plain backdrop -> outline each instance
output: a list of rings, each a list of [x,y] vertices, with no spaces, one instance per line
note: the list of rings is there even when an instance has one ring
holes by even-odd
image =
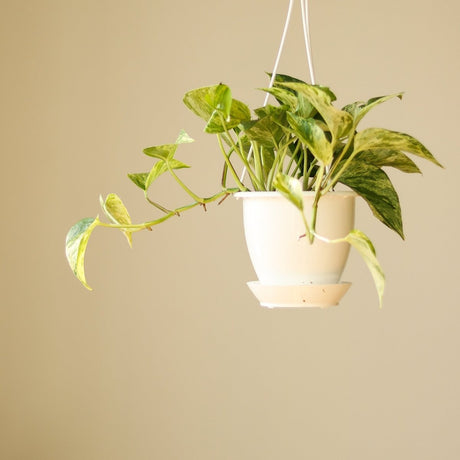
[[[445,166],[444,170],[422,161],[423,176],[391,173],[400,195],[405,225],[405,243],[374,219],[364,203],[358,203],[357,226],[372,237],[388,277],[384,308],[380,310],[370,275],[358,256],[352,255],[343,278],[354,283],[339,307],[328,309],[267,310],[259,307],[245,283],[255,278],[244,244],[240,203],[232,198],[205,213],[198,209],[136,236],[131,250],[120,233],[98,228],[89,241],[86,276],[94,291],[86,291],[73,276],[64,257],[64,234],[79,218],[100,215],[99,195],[118,192],[137,223],[157,215],[125,175],[149,170],[152,161],[141,153],[146,146],[172,142],[183,127],[198,141],[179,152],[179,158],[193,166],[182,175],[198,194],[209,195],[219,189],[221,158],[213,137],[203,134],[203,124],[181,104],[183,95],[189,89],[225,81],[237,97],[255,106],[264,100],[258,88],[268,85],[289,1],[235,0],[231,2],[142,0],[1,0],[0,23],[1,236],[0,241],[0,458],[7,460],[281,460],[460,459],[459,330],[460,319],[458,249],[459,201],[459,38],[460,3],[456,0],[341,0],[311,1],[311,35],[317,81],[333,88],[342,104],[405,90],[405,97],[376,108],[363,126],[378,126],[410,133],[421,140]],[[298,1],[279,71],[308,80]],[[159,201],[174,206],[190,201],[173,183],[165,180],[151,191]]]

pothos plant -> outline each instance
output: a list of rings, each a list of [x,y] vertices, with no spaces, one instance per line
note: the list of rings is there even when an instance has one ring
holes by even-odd
[[[85,253],[90,235],[97,226],[121,230],[131,246],[133,233],[143,230],[151,230],[154,226],[197,206],[205,207],[212,202],[221,203],[227,196],[239,191],[278,191],[297,207],[302,216],[305,227],[305,236],[313,244],[316,237],[332,244],[346,241],[358,250],[372,273],[381,306],[384,287],[384,274],[376,257],[375,249],[369,238],[359,230],[353,230],[344,238],[330,241],[315,232],[318,204],[323,196],[340,183],[351,189],[365,200],[377,219],[404,238],[401,208],[396,190],[383,168],[392,167],[406,173],[419,173],[420,169],[407,154],[411,154],[441,166],[424,145],[410,135],[381,128],[369,128],[358,131],[359,123],[371,109],[392,98],[402,98],[402,93],[372,98],[366,102],[358,101],[339,109],[332,104],[337,98],[328,87],[312,85],[286,75],[277,75],[272,87],[263,89],[275,98],[278,104],[255,108],[253,117],[247,105],[233,98],[230,88],[223,83],[186,92],[183,100],[187,107],[206,122],[204,131],[215,135],[223,161],[220,190],[211,196],[202,197],[193,192],[183,181],[177,171],[190,167],[175,157],[178,147],[194,141],[182,130],[174,143],[149,147],[142,152],[155,161],[147,172],[127,174],[131,181],[141,189],[146,200],[160,212],[159,216],[142,223],[134,223],[121,199],[114,193],[100,199],[102,209],[108,220],[104,222],[99,217],[82,219],[69,230],[66,240],[66,256],[75,275],[86,288],[91,289],[86,281],[84,266]],[[192,202],[173,210],[149,197],[149,189],[156,180],[167,172],[190,197]],[[302,191],[313,191],[315,198],[311,210],[304,209]],[[237,174],[242,165],[245,169],[247,181]]]

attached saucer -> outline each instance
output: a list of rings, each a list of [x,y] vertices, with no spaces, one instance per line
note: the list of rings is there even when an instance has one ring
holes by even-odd
[[[261,306],[270,308],[283,307],[281,308],[292,307],[316,307],[325,308],[337,305],[351,286],[351,282],[342,282],[338,284],[327,284],[323,285],[313,284],[289,285],[264,285],[257,281],[252,281],[247,283],[252,292],[259,301]]]

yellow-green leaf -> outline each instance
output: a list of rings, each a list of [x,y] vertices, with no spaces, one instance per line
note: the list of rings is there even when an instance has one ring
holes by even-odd
[[[231,98],[231,93],[229,88],[224,85],[220,84],[212,86],[195,89],[186,93],[183,100],[187,107],[198,116],[204,119],[207,123],[205,131],[209,133],[220,133],[228,129],[234,128],[244,121],[250,120],[251,116],[249,108],[243,103],[237,100]]]
[[[355,128],[362,119],[371,109],[380,104],[391,99],[396,97],[402,100],[403,93],[398,93],[391,95],[371,98],[366,102],[359,101],[348,105],[343,108],[343,110],[349,113],[353,116]]]
[[[332,144],[334,145],[344,136],[349,134],[349,132],[353,125],[353,117],[347,112],[335,108],[332,104],[332,98],[328,91],[320,87],[303,83],[294,83],[289,82],[285,83],[280,83],[280,86],[292,89],[306,97],[307,99],[320,114],[328,126],[333,137]]]
[[[177,144],[191,143],[194,142],[194,138],[193,140],[184,130],[181,130],[175,142]]]
[[[369,128],[360,132],[355,136],[354,147],[354,151],[355,153],[367,150],[378,149],[391,149],[410,153],[425,159],[441,167],[442,166],[422,143],[408,134],[402,133],[380,128]]]
[[[85,254],[89,238],[93,230],[101,222],[96,218],[85,218],[76,223],[69,231],[66,238],[66,256],[69,264],[73,272],[77,278],[88,290],[92,290],[86,281],[84,266]]]
[[[112,193],[107,196],[105,201],[100,197],[101,206],[104,212],[111,222],[118,225],[131,225],[132,223],[131,218],[125,206],[120,198],[116,194]],[[126,237],[130,246],[132,246],[132,234],[130,230],[126,229],[121,229],[122,232]]]
[[[189,168],[190,166],[174,158],[166,162],[161,160],[156,163],[152,168],[145,180],[144,185],[144,190],[147,191],[152,184],[157,178],[168,170],[168,163],[171,169],[180,169]]]
[[[129,179],[136,185],[145,191],[146,189],[146,181],[149,175],[149,172],[146,172],[142,173],[132,173],[128,174]]]
[[[355,248],[359,252],[369,269],[374,280],[379,300],[379,306],[382,307],[383,303],[383,298],[385,283],[385,275],[376,256],[375,248],[369,238],[362,232],[355,229],[350,232],[344,239]]]
[[[273,183],[277,191],[278,191],[285,197],[301,211],[303,211],[303,205],[302,186],[299,180],[287,175],[282,173],[278,173]]]
[[[146,155],[163,160],[165,160],[173,158],[178,146],[177,144],[164,144],[166,145],[154,146],[143,149],[143,153]]]
[[[296,136],[300,139],[302,143],[306,144],[309,149],[315,157],[325,166],[329,165],[333,156],[333,151],[331,143],[327,139],[323,130],[313,118],[306,119],[288,112],[286,117]]]

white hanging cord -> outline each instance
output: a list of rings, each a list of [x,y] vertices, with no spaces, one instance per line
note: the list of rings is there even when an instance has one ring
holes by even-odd
[[[269,89],[273,86],[276,76],[279,63],[283,49],[285,40],[287,33],[290,21],[293,4],[295,0],[290,0],[286,19],[281,40],[278,52],[269,85]],[[243,182],[245,176],[247,171],[245,166],[240,176],[240,182]],[[267,105],[270,94],[267,92],[264,100],[263,107]],[[249,161],[252,156],[253,149],[251,145],[250,151],[249,149],[247,160]]]
[[[311,84],[316,84],[311,53],[309,20],[308,5],[308,0],[300,0],[302,13],[302,20],[305,44]],[[268,88],[272,88],[276,77],[279,63],[283,49],[285,40],[289,26],[294,0],[290,0],[286,19],[280,44],[274,67]],[[243,182],[247,170],[245,166],[240,177],[240,181]],[[270,94],[266,93],[263,105],[264,108],[267,105]],[[252,156],[253,149],[251,145],[247,158],[248,162]]]
[[[302,18],[304,36],[304,40],[306,49],[311,84],[315,85],[315,78],[312,57],[310,41],[309,13],[308,8],[308,0],[301,0]]]
[[[277,56],[275,62],[274,67],[270,81],[269,88],[273,86],[276,76],[282,52],[290,21],[293,4],[295,0],[290,0],[287,15],[279,48]],[[267,105],[270,94],[266,93],[263,106],[264,107]]]

